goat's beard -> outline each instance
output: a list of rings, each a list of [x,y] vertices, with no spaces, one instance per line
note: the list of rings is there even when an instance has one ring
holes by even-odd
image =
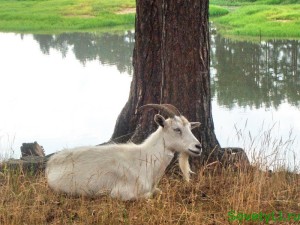
[[[190,173],[194,173],[195,172],[191,171],[189,161],[189,154],[187,153],[180,153],[178,158],[180,170],[182,171],[184,179],[188,182],[190,181]]]

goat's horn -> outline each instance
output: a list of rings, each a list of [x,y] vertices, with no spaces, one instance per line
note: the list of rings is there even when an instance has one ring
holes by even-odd
[[[139,110],[144,110],[146,108],[154,108],[162,111],[167,114],[167,116],[171,117],[180,116],[181,114],[178,109],[174,106],[170,104],[147,104],[145,105],[140,107]]]
[[[173,105],[169,104],[161,104],[164,106],[174,113],[176,116],[180,116],[181,114],[179,110]]]

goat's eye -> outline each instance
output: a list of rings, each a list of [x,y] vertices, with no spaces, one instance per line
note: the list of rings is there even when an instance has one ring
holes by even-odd
[[[181,134],[182,132],[180,128],[177,128],[173,129],[176,133]]]

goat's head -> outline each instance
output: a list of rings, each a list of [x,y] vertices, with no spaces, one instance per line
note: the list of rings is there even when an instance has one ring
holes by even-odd
[[[194,128],[200,126],[200,122],[189,122],[185,117],[181,115],[179,111],[175,106],[168,104],[148,104],[141,107],[140,109],[153,108],[161,111],[165,113],[169,118],[165,119],[162,115],[158,114],[155,115],[154,119],[157,124],[162,127],[164,138],[165,143],[165,147],[171,150],[171,151],[175,151],[181,153],[187,153],[192,156],[200,156],[202,149],[201,143],[198,141],[191,131]]]

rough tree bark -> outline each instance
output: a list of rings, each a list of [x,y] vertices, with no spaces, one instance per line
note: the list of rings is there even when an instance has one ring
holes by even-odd
[[[208,0],[137,0],[136,7],[135,44],[133,58],[134,74],[128,101],[118,117],[112,139],[118,142],[125,142],[130,140],[136,143],[140,142],[156,129],[153,119],[155,112],[151,111],[140,114],[136,112],[140,106],[150,103],[169,103],[174,105],[191,121],[201,121],[201,126],[193,131],[196,137],[202,142],[204,153],[200,163],[199,160],[193,162],[191,166],[199,165],[210,156],[212,161],[220,157],[221,148],[214,132],[214,127],[212,115],[210,85],[210,60],[209,47]]]

